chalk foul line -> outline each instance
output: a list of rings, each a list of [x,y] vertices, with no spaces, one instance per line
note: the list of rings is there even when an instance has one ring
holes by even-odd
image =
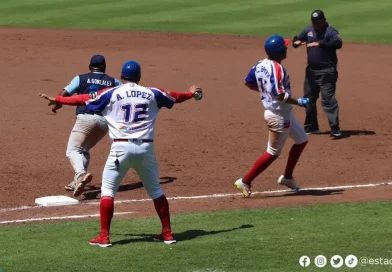
[[[365,188],[370,187],[385,186],[392,185],[392,182],[384,182],[380,183],[365,184],[357,185],[347,185],[337,186],[325,187],[305,188],[299,191],[311,191],[318,190],[318,191],[346,189]],[[190,200],[195,199],[216,198],[220,198],[238,196],[242,196],[242,193],[220,193],[218,194],[204,195],[192,196],[188,196],[168,197],[168,200]],[[256,192],[252,192],[252,195],[267,194],[291,193],[296,191],[284,189],[286,190],[276,190]],[[117,200],[114,202],[120,204],[123,203],[127,203],[146,202],[152,200],[148,198],[146,199],[137,199],[121,200]],[[99,204],[99,201],[89,201],[81,204],[84,205],[95,205]]]
[[[306,191],[317,190],[321,191],[326,190],[353,189],[360,188],[365,188],[381,186],[388,186],[392,185],[392,182],[383,182],[379,183],[375,183],[354,185],[347,185],[324,187],[304,188],[300,191]],[[220,198],[238,196],[243,195],[240,193],[220,193],[216,194],[204,195],[190,196],[186,196],[168,197],[168,200],[190,200],[197,199]],[[49,208],[51,207],[37,206],[22,206],[20,207],[8,208],[4,208],[0,209],[0,213],[3,212],[9,212],[23,210],[27,210],[41,208]],[[280,190],[260,191],[252,192],[252,195],[274,194],[287,193],[293,192],[293,190]],[[115,203],[118,204],[124,203],[128,203],[147,202],[152,200],[148,198],[143,199],[130,199],[116,200]],[[98,205],[100,200],[92,200],[90,201],[86,201],[81,203],[81,205]]]

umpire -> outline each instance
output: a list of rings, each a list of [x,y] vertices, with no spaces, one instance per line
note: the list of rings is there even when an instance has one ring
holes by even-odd
[[[331,136],[337,138],[342,136],[339,125],[339,107],[335,96],[336,88],[336,83],[338,78],[337,63],[337,57],[336,50],[342,48],[342,41],[337,30],[327,23],[324,12],[320,10],[314,10],[311,15],[311,20],[312,24],[304,29],[299,35],[294,37],[292,43],[294,48],[298,48],[302,45],[306,45],[307,49],[307,65],[305,73],[304,92],[304,96],[310,99],[309,107],[306,111],[305,130],[307,134],[320,134],[317,116],[317,108],[316,104],[320,91],[322,96],[321,102],[328,119],[331,130]]]

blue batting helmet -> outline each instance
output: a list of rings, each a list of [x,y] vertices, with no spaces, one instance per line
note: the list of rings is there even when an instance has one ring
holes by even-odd
[[[126,79],[131,80],[140,81],[141,75],[141,68],[138,62],[131,60],[132,61],[128,61],[123,65],[121,73],[121,76],[125,78]]]
[[[271,35],[266,41],[264,45],[265,50],[266,54],[270,56],[272,55],[274,56],[279,55],[283,55],[287,49],[287,47],[290,42],[290,40],[288,39],[284,39],[282,36],[278,35]]]

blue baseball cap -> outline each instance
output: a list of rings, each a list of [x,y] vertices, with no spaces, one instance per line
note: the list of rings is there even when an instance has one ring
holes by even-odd
[[[106,66],[106,64],[105,57],[101,55],[96,55],[92,56],[92,57],[90,61],[90,65],[91,67],[95,67],[99,68],[105,66]]]
[[[141,68],[139,63],[133,60],[132,60],[125,62],[122,68],[121,75],[123,77],[129,80],[131,80],[140,81],[141,75]]]

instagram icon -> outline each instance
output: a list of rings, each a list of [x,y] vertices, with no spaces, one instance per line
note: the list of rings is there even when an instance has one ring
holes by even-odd
[[[317,267],[321,268],[326,266],[327,264],[327,259],[326,257],[322,255],[318,255],[317,257],[316,255],[314,262]]]

